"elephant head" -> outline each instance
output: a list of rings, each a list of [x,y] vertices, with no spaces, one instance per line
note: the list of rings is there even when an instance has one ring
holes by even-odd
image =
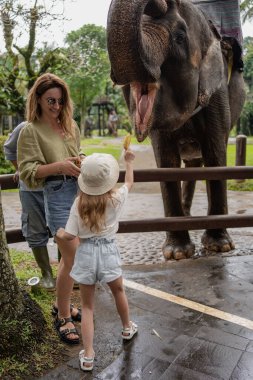
[[[180,127],[190,118],[197,106],[207,106],[212,95],[220,86],[224,75],[222,54],[219,39],[210,26],[203,13],[189,0],[112,0],[108,15],[107,31],[109,56],[111,64],[111,77],[114,83],[123,86],[123,91],[135,129],[136,135],[139,142],[143,141],[151,129],[167,129],[169,133]]]

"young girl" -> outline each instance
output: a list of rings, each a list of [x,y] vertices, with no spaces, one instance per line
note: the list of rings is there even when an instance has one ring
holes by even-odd
[[[80,239],[80,244],[77,250],[73,267],[70,276],[76,281],[80,283],[80,289],[82,304],[82,332],[84,348],[79,354],[80,366],[82,370],[90,372],[93,368],[94,356],[93,343],[94,329],[93,318],[95,285],[97,281],[103,282],[108,284],[115,299],[117,309],[123,325],[122,338],[129,341],[137,332],[137,325],[129,320],[129,311],[127,298],[123,288],[122,271],[120,264],[120,255],[115,240],[115,235],[118,229],[120,215],[123,207],[126,202],[129,191],[133,184],[133,166],[134,154],[127,149],[124,156],[126,164],[125,184],[118,189],[115,188],[119,175],[119,166],[114,157],[108,154],[93,154],[85,158],[82,163],[81,172],[78,178],[78,183],[81,190],[71,209],[70,214],[65,230],[61,227],[57,232],[57,238],[65,240],[73,240],[77,235]]]

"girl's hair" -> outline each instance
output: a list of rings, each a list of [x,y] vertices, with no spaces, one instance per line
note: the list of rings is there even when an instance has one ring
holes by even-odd
[[[92,232],[98,233],[102,230],[105,225],[105,213],[108,200],[111,200],[113,203],[113,196],[114,190],[110,190],[110,191],[104,194],[100,195],[89,195],[85,193],[81,192],[78,197],[78,212],[81,219],[84,224],[89,227]]]
[[[73,104],[70,96],[70,92],[67,84],[62,79],[55,75],[50,73],[46,73],[38,77],[28,94],[26,105],[26,118],[28,122],[34,122],[39,121],[42,113],[41,111],[41,107],[38,101],[41,96],[48,90],[54,88],[60,88],[62,91],[63,105],[59,116],[59,120],[65,133],[68,135],[73,135]]]

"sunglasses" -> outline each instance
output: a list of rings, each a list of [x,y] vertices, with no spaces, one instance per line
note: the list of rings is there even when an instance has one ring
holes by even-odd
[[[56,104],[57,102],[59,106],[60,106],[64,104],[64,102],[63,98],[58,99],[49,97],[48,99],[47,97],[47,101],[48,105],[50,105],[51,106]]]

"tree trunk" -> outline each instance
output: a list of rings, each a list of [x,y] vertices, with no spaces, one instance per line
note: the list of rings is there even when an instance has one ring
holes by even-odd
[[[44,327],[45,327],[45,320],[40,308],[20,286],[15,274],[11,261],[9,251],[6,240],[2,207],[1,192],[0,190],[0,323],[1,327],[0,332],[0,358],[10,357],[19,353],[21,356],[24,349],[28,352],[32,350],[35,341],[38,342],[42,340]]]
[[[24,308],[21,294],[12,264],[11,264],[9,252],[6,240],[4,225],[4,221],[2,209],[2,203],[0,198],[0,263],[0,324],[2,325],[3,320],[7,319],[10,314],[14,318],[15,318],[22,313]]]

